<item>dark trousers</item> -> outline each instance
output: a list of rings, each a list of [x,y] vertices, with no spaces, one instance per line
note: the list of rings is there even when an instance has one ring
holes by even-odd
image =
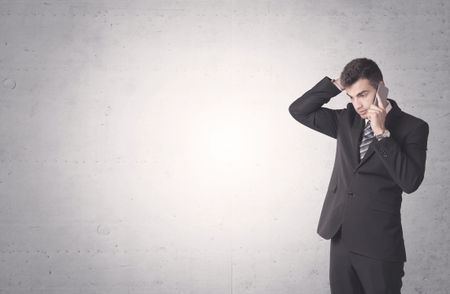
[[[341,238],[341,230],[331,239],[330,250],[330,270],[329,274],[331,293],[334,294],[401,294],[400,290],[402,286],[402,282],[404,262],[387,262],[371,258],[354,253],[348,251]]]

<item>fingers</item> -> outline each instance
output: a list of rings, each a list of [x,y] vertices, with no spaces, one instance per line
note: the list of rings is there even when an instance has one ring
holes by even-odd
[[[367,111],[367,113],[369,120],[373,121],[376,117],[382,117],[384,112],[383,110],[378,108],[379,107],[370,107]]]
[[[382,109],[376,108],[372,108],[372,107],[368,109],[368,113],[371,114],[376,114],[374,115],[381,114],[384,112]]]
[[[369,107],[369,109],[376,109],[381,111],[385,111],[385,107],[384,106],[380,100],[377,101],[379,101],[379,105],[378,106],[374,104],[371,104]],[[381,108],[380,106],[381,104]]]
[[[372,110],[383,111],[383,109],[373,104],[370,105],[368,110]]]

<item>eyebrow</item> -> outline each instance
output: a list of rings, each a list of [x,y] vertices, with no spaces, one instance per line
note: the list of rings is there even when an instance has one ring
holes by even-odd
[[[362,91],[355,96],[359,96],[363,94],[364,92],[368,92],[368,90],[363,90],[365,91]],[[347,96],[349,96],[351,98],[353,97],[347,93],[346,92]]]

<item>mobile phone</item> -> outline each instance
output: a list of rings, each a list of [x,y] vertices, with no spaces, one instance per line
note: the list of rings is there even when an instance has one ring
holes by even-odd
[[[378,106],[377,97],[378,96],[382,102],[384,107],[388,106],[387,105],[387,97],[389,90],[384,84],[383,82],[379,82],[376,94],[374,98],[373,104],[377,106]]]

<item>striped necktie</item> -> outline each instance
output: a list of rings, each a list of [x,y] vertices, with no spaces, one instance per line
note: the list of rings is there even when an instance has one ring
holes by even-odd
[[[363,134],[363,135],[360,146],[360,160],[363,158],[369,147],[369,145],[372,141],[374,138],[374,134],[370,124],[370,121],[367,121],[367,123],[364,129]]]

